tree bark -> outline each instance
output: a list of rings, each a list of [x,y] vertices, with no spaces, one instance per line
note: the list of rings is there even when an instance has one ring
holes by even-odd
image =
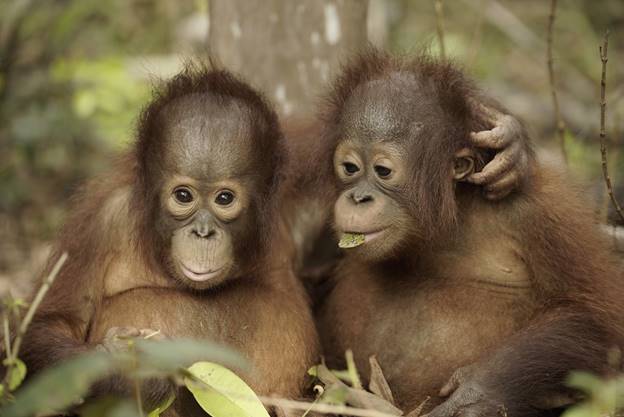
[[[367,0],[210,0],[209,13],[210,17],[209,46],[211,55],[225,67],[240,74],[253,85],[263,91],[270,100],[274,102],[281,116],[304,116],[313,113],[319,97],[348,54],[365,47],[367,40]]]

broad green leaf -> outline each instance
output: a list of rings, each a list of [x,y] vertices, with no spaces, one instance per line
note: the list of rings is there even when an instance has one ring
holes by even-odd
[[[105,397],[100,399],[94,400],[80,407],[77,414],[83,417],[141,417],[138,409],[137,404],[134,400],[111,397]]]
[[[207,362],[199,362],[192,365],[188,370],[191,374],[201,382],[195,381],[189,378],[185,378],[185,384],[201,407],[213,417],[269,417],[268,413],[254,392],[245,382],[229,369],[215,363]]]
[[[115,369],[117,361],[114,356],[101,352],[90,352],[76,357],[50,369],[44,371],[19,390],[15,398],[15,402],[4,408],[0,414],[4,417],[24,417],[46,413],[56,410],[65,410],[86,394],[91,384],[97,380],[107,375]]]
[[[9,375],[8,376],[8,387],[10,391],[13,391],[19,387],[23,381],[26,375],[27,371],[26,366],[23,361],[18,358],[12,361],[12,362],[8,368]]]
[[[172,394],[163,401],[163,403],[158,406],[147,415],[147,417],[160,417],[161,414],[171,406],[175,399],[175,394],[172,393]]]
[[[338,244],[339,248],[354,248],[359,246],[365,243],[365,235],[360,233],[343,233]]]
[[[147,372],[152,371],[172,373],[176,372],[180,368],[185,368],[194,363],[200,361],[213,361],[222,363],[228,366],[244,369],[247,365],[245,359],[233,350],[224,346],[207,341],[203,341],[188,339],[173,339],[169,340],[136,340],[136,349],[139,356],[139,360],[140,370]]]

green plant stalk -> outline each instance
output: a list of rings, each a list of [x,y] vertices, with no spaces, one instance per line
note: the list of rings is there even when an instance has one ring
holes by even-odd
[[[4,340],[6,356],[9,361],[12,359],[12,352],[10,340],[10,333],[9,320],[8,316],[5,311],[3,315]]]
[[[135,399],[139,416],[143,417],[145,416],[143,408],[141,391],[140,386],[140,379],[138,375],[138,371],[139,367],[137,351],[136,350],[136,346],[133,340],[128,341],[129,348],[133,358],[133,366],[135,375],[132,377],[133,381]]]
[[[25,333],[33,318],[35,313],[47,292],[57,276],[68,257],[68,253],[64,252],[54,266],[51,272],[45,280],[36,295],[19,327],[17,335],[13,345],[13,354],[14,358],[18,358],[18,353]]]
[[[41,287],[37,293],[33,301],[30,305],[24,318],[20,323],[17,334],[12,347],[11,352],[7,351],[7,361],[8,359],[7,369],[2,384],[4,388],[3,393],[3,399],[9,395],[9,378],[11,374],[15,359],[17,359],[23,338],[33,318],[35,313],[47,292],[57,276],[68,257],[68,255],[65,251],[60,257],[49,274],[44,281]]]
[[[351,382],[353,388],[358,389],[363,389],[363,388],[355,363],[352,350],[348,349],[345,353],[346,360],[347,364],[347,369]]]

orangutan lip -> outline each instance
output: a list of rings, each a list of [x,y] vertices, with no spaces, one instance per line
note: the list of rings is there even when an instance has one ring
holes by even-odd
[[[216,276],[224,268],[218,268],[217,270],[204,272],[197,272],[193,271],[187,267],[185,265],[181,264],[182,271],[186,277],[194,281],[205,281],[210,279]]]

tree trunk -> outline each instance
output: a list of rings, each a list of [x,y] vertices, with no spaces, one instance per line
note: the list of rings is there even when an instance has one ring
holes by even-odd
[[[209,0],[210,29],[209,34],[210,53],[225,67],[242,75],[245,79],[264,92],[269,99],[274,102],[281,116],[308,115],[315,111],[317,100],[348,54],[365,46],[367,41],[367,0]]]

